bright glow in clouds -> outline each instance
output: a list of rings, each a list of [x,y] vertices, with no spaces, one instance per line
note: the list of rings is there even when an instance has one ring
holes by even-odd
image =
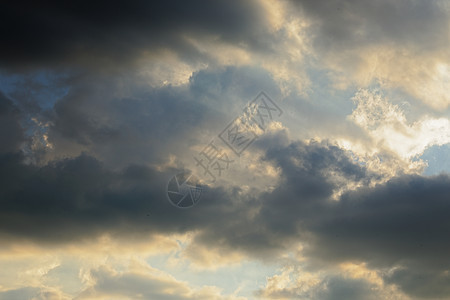
[[[362,90],[357,93],[353,99],[357,106],[349,117],[353,121],[367,132],[372,139],[375,147],[371,148],[376,152],[389,151],[396,154],[402,159],[407,160],[421,155],[428,147],[450,143],[450,120],[446,118],[442,118],[434,119],[424,115],[420,120],[412,122],[408,122],[403,112],[399,106],[391,103],[383,97],[381,93],[376,91]]]
[[[129,240],[130,246],[106,236],[102,237],[90,244],[68,245],[63,248],[41,247],[28,243],[18,243],[7,249],[3,249],[0,253],[0,264],[4,267],[0,271],[0,300],[12,300],[14,295],[19,299],[86,299],[164,299],[169,296],[178,299],[192,299],[243,300],[247,298],[231,295],[226,295],[221,288],[209,285],[191,286],[191,283],[178,279],[167,272],[150,266],[147,261],[162,253],[166,253],[170,262],[167,269],[176,269],[190,262],[180,251],[185,251],[180,246],[190,242],[190,235],[169,237],[159,236],[148,236],[146,241]],[[192,272],[192,277],[196,277],[195,264],[191,270],[189,266],[185,271]],[[208,254],[206,249],[202,249],[204,255],[214,255],[214,251]],[[23,290],[23,286],[31,287]],[[13,254],[15,259],[10,259]],[[216,258],[218,262],[222,259]]]

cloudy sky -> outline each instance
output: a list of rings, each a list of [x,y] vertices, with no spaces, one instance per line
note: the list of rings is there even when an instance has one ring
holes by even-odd
[[[81,1],[74,2],[48,1],[5,1],[0,8],[0,299],[77,299],[236,300],[255,299],[354,300],[379,299],[450,299],[450,3],[444,0],[361,1],[344,0],[152,1]],[[266,122],[262,128],[247,127],[255,138],[238,156],[219,135],[230,137],[230,126],[262,91],[272,108],[261,113]],[[189,209],[172,206],[167,195],[168,182],[174,175],[191,170],[202,184],[200,201]],[[195,159],[216,148],[215,166],[205,170]]]

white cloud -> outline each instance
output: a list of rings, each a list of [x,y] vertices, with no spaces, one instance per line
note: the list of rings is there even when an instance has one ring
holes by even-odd
[[[422,154],[425,149],[431,146],[450,143],[450,120],[446,118],[439,118],[437,119],[425,116],[414,122],[408,122],[403,112],[399,106],[391,103],[386,99],[379,92],[366,90],[362,90],[357,93],[353,99],[357,106],[349,118],[366,131],[374,141],[376,146],[380,150],[388,150],[397,154],[404,159],[409,159]]]

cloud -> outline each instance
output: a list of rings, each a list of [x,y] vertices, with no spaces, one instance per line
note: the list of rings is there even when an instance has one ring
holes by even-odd
[[[300,243],[305,245],[303,252],[313,265],[336,264],[347,261],[365,261],[371,269],[387,270],[397,266],[414,270],[428,270],[440,274],[447,269],[442,264],[449,250],[445,237],[450,229],[447,218],[450,207],[447,198],[450,179],[447,175],[432,177],[404,175],[370,188],[369,183],[378,176],[352,160],[348,152],[331,144],[291,142],[280,131],[258,141],[255,147],[266,148],[266,158],[281,170],[280,185],[271,191],[262,193],[257,199],[251,193],[242,193],[238,187],[229,190],[219,187],[207,189],[200,205],[188,211],[174,209],[165,198],[165,182],[175,170],[157,171],[143,166],[130,166],[118,172],[106,169],[95,159],[85,155],[39,167],[20,164],[20,156],[2,158],[2,195],[0,226],[4,238],[20,237],[42,242],[58,243],[98,236],[105,233],[127,236],[131,230],[136,237],[150,232],[161,233],[196,232],[190,243],[224,253],[236,254],[267,260],[276,259],[278,255]],[[332,199],[333,191],[340,187],[340,176],[357,183],[362,183],[365,187],[345,192],[338,201]],[[404,282],[406,277],[390,276],[389,280],[396,282],[408,293],[413,293]],[[445,295],[445,287],[434,288],[434,294]],[[198,252],[195,261],[202,263],[202,252]],[[204,260],[206,265],[209,256],[206,252]]]
[[[306,88],[310,84],[302,63],[309,49],[304,29],[307,24],[292,13],[286,3],[272,3],[268,1],[251,1],[231,4],[225,1],[211,2],[200,0],[187,4],[181,1],[173,0],[163,4],[148,3],[141,1],[132,4],[123,2],[113,5],[105,2],[93,4],[81,2],[76,5],[66,5],[51,2],[38,6],[31,2],[20,6],[10,3],[4,9],[10,13],[3,15],[2,22],[14,29],[2,32],[6,46],[1,49],[0,68],[12,74],[22,74],[44,69],[53,71],[123,76],[130,70],[134,70],[146,76],[146,84],[159,87],[167,85],[177,86],[187,84],[191,75],[201,69],[228,66],[257,66],[270,72],[285,93]]]
[[[20,123],[20,112],[18,108],[13,104],[13,102],[9,99],[0,91],[0,154],[3,154],[18,151],[25,138],[24,133],[22,127]]]
[[[323,49],[327,47],[337,51],[340,47],[346,49],[374,43],[383,43],[388,41],[400,44],[410,43],[419,46],[430,42],[432,47],[438,47],[446,42],[448,29],[446,26],[448,23],[445,5],[442,1],[431,1],[427,2],[407,1],[396,3],[385,0],[375,2],[346,0],[334,0],[330,1],[298,1],[294,3],[300,6],[310,18],[313,18],[319,31],[316,43],[323,43]]]
[[[45,134],[53,149],[46,149],[45,155],[40,159],[44,163],[50,160],[76,156],[83,152],[89,153],[113,168],[124,167],[130,163],[155,165],[165,163],[171,155],[182,161],[184,157],[192,157],[191,149],[218,134],[227,123],[239,113],[247,102],[254,98],[259,91],[259,83],[264,83],[268,93],[276,97],[280,92],[270,73],[258,67],[231,67],[203,69],[191,75],[188,85],[154,87],[148,85],[146,76],[136,71],[130,71],[124,76],[115,76],[92,74],[72,74],[65,82],[71,87],[64,96],[56,102],[53,109],[39,114],[40,124],[46,124]]]
[[[317,264],[322,268],[334,264],[349,261],[360,261],[368,263],[369,268],[387,270],[399,266],[418,273],[429,269],[429,274],[434,273],[437,277],[429,282],[445,282],[448,267],[442,264],[449,250],[449,246],[445,239],[450,229],[447,216],[450,211],[450,203],[448,199],[450,177],[446,175],[427,177],[416,175],[403,175],[395,177],[385,183],[369,187],[371,178],[377,179],[376,174],[372,174],[364,168],[352,162],[343,150],[329,146],[315,145],[301,146],[295,143],[285,147],[267,150],[268,158],[274,160],[281,169],[281,184],[276,190],[261,197],[262,203],[257,219],[272,233],[277,232],[277,237],[285,241],[294,237],[304,245],[303,253],[308,259],[309,264]],[[337,187],[336,174],[343,173],[347,180],[364,181],[363,187],[345,192],[338,201],[331,200],[332,190]],[[433,295],[446,296],[446,284],[433,286]],[[414,295],[414,290],[406,288],[414,286],[403,283],[399,285],[407,294]]]
[[[316,299],[320,300],[333,299],[408,299],[408,297],[403,294],[393,285],[384,283],[379,274],[375,271],[367,269],[363,264],[342,264],[338,266],[333,266],[325,272],[314,272],[305,267],[304,262],[297,262],[288,264],[282,268],[280,273],[267,278],[266,285],[254,293],[256,297],[263,299]]]
[[[265,299],[316,299],[320,300],[337,299],[359,299],[363,300],[380,299],[381,293],[374,287],[375,286],[364,280],[343,278],[338,276],[330,276],[323,279],[318,282],[314,282],[313,286],[308,286],[306,282],[302,282],[297,286],[286,288],[282,288],[274,286],[270,286],[266,289],[258,291],[255,296]],[[272,281],[271,284],[275,284]]]
[[[80,2],[75,5],[56,3],[7,3],[0,13],[2,26],[0,115],[0,237],[4,246],[19,255],[33,247],[16,248],[24,242],[68,250],[75,243],[90,243],[106,237],[128,245],[104,247],[131,255],[134,245],[147,255],[157,243],[164,245],[162,252],[179,251],[172,262],[188,261],[195,270],[216,269],[252,258],[266,263],[283,261],[292,254],[301,257],[302,268],[321,274],[308,275],[300,272],[273,276],[258,296],[270,298],[310,297],[315,299],[389,297],[378,293],[381,286],[396,287],[412,297],[445,297],[448,293],[448,267],[444,264],[449,248],[448,198],[450,178],[447,174],[431,177],[419,176],[423,163],[410,161],[432,146],[448,144],[448,91],[449,73],[448,6],[439,1],[401,3],[335,0],[286,2],[254,1],[240,3],[198,1],[190,2],[95,4]],[[253,144],[221,183],[205,188],[201,202],[193,210],[177,210],[166,201],[166,181],[177,172],[192,166],[192,153],[211,140],[262,88],[277,100],[285,112],[281,121]],[[95,267],[83,297],[99,298],[116,297],[134,298],[136,290],[148,297],[169,297],[170,291],[175,299],[207,298],[228,299],[214,288],[195,288],[165,275],[160,278],[152,272]],[[388,93],[400,93],[413,108],[409,116],[396,104],[364,89],[355,96],[356,108],[352,111],[350,98],[357,88],[376,85]],[[50,297],[51,291],[33,283],[1,291],[3,297]],[[340,274],[336,270],[346,263],[362,264],[377,280]],[[309,291],[301,290],[305,280],[279,286],[296,276],[311,279]],[[28,271],[63,273],[52,264]],[[136,241],[150,237],[148,248]]]
[[[58,255],[64,259],[62,265],[54,268],[48,272],[32,274],[35,284],[24,281],[22,287],[8,289],[0,291],[0,299],[10,300],[15,299],[45,300],[86,299],[205,299],[230,300],[242,300],[246,298],[224,294],[220,288],[210,285],[192,286],[187,282],[178,280],[166,272],[152,267],[141,260],[131,259],[125,255],[117,253],[119,257],[111,258],[111,253],[104,254],[109,264],[105,264],[105,259],[101,255],[95,259],[97,255],[90,252],[84,252],[80,258],[79,254],[71,255]],[[20,282],[30,275],[28,271],[20,273]],[[15,281],[16,286],[20,283]],[[52,251],[52,256],[56,254]]]
[[[412,297],[427,299],[447,299],[450,292],[449,286],[450,280],[447,270],[443,271],[416,269],[412,268],[403,268],[399,268],[391,271],[385,277],[386,282],[396,284],[408,294]]]
[[[404,1],[396,3],[384,0],[375,2],[371,1],[334,0],[330,1],[292,1],[293,5],[310,23],[307,30],[312,38],[313,57],[315,57],[317,65],[327,70],[328,77],[332,79],[335,88],[342,89],[353,87],[367,87],[377,82],[387,89],[400,89],[412,98],[417,99],[435,111],[441,111],[447,108],[450,101],[446,93],[448,89],[449,31],[449,8],[445,1]]]
[[[167,205],[164,188],[169,174],[165,175],[144,167],[129,167],[122,173],[113,173],[103,168],[101,164],[93,158],[85,155],[75,158],[51,164],[40,168],[20,164],[21,157],[17,155],[13,157],[2,157],[2,212],[1,231],[8,234],[33,237],[43,241],[68,240],[75,237],[81,238],[85,236],[97,235],[110,227],[123,230],[129,226],[143,232],[150,230],[156,217],[162,228],[167,225],[170,229],[170,218],[165,219],[163,215],[180,212],[171,210]],[[147,217],[148,212],[152,214],[151,218]],[[185,225],[181,223],[174,227]],[[53,224],[59,224],[56,228]]]
[[[245,298],[232,296],[224,296],[218,288],[210,286],[206,286],[199,288],[192,288],[184,282],[178,281],[175,278],[160,271],[146,266],[136,266],[135,262],[129,270],[121,272],[112,269],[106,266],[102,266],[96,270],[91,271],[90,278],[92,285],[80,293],[75,299],[108,299],[111,297],[123,299],[159,299],[164,300],[201,299],[234,300],[242,300]]]
[[[75,5],[53,2],[37,5],[31,1],[20,5],[7,3],[2,11],[2,28],[7,25],[10,30],[2,30],[4,45],[1,50],[2,66],[9,67],[51,66],[59,67],[80,65],[103,68],[130,63],[142,55],[173,50],[180,56],[194,60],[200,57],[200,53],[187,41],[185,37],[200,35],[213,37],[223,41],[236,43],[243,42],[250,43],[253,47],[261,46],[254,34],[262,34],[267,30],[264,21],[264,11],[253,2],[231,4],[225,1],[212,2],[206,1],[195,1],[188,4],[177,0],[161,3],[150,3],[145,1],[117,3],[113,5],[105,1],[93,5],[85,1]]]
[[[257,219],[248,217],[259,211],[261,204],[275,205],[271,192],[258,201],[251,193],[245,193],[239,187],[223,188],[219,186],[208,190],[203,200],[204,204],[197,209],[185,212],[174,210],[166,200],[165,189],[167,181],[177,170],[171,168],[160,170],[150,167],[130,165],[121,170],[112,171],[96,159],[85,154],[78,157],[52,162],[42,167],[22,164],[23,156],[16,154],[2,157],[2,218],[0,222],[3,233],[56,242],[96,235],[106,232],[125,232],[132,227],[135,233],[152,231],[163,232],[183,232],[197,230],[203,233],[197,237],[198,241],[213,243],[218,235],[224,237],[224,247],[232,240],[233,247],[247,251],[271,251],[284,246],[283,235],[288,236],[292,231],[285,228],[275,229],[280,217],[265,219],[264,214],[274,214],[263,206]],[[284,172],[294,171],[292,175],[283,175],[283,180],[274,192],[281,201],[291,205],[289,197],[297,198],[296,192],[303,198],[297,205],[315,205],[330,196],[339,181],[332,181],[342,175],[356,182],[366,180],[364,168],[352,162],[345,152],[336,147],[312,143],[308,145],[300,143],[283,146],[287,141],[281,132],[275,134],[259,141],[255,146],[264,149],[265,145],[274,144],[268,151],[268,160],[274,160]],[[288,214],[282,218],[285,224],[295,220],[298,216]],[[256,232],[251,225],[260,221],[262,225]],[[250,225],[245,231],[237,230],[246,223]],[[229,218],[242,221],[228,223]],[[277,146],[277,139],[281,145]],[[53,227],[56,222],[59,226]]]
[[[22,288],[0,292],[0,299],[9,300],[19,300],[23,299],[40,300],[63,300],[71,298],[63,294],[58,291],[50,290],[37,287],[26,287]]]
[[[353,97],[356,107],[348,118],[363,129],[372,138],[372,143],[365,144],[366,153],[370,151],[372,155],[376,153],[392,153],[400,159],[409,162],[411,159],[421,155],[428,148],[436,145],[440,146],[450,143],[450,120],[447,118],[433,118],[429,116],[421,116],[420,119],[413,122],[408,121],[403,110],[397,105],[390,103],[380,92],[365,90],[361,90]]]
[[[307,252],[313,257],[318,258],[321,262],[337,260],[341,261],[350,260],[366,261],[372,268],[389,269],[396,267],[405,268],[410,272],[435,274],[431,282],[440,282],[447,277],[447,266],[441,264],[450,248],[444,237],[448,234],[450,229],[447,217],[450,210],[447,194],[450,179],[447,174],[435,177],[427,178],[416,176],[405,176],[401,178],[396,178],[383,185],[368,190],[364,189],[347,193],[335,207],[327,221],[312,225],[314,237]],[[394,271],[398,276],[387,276],[391,282],[400,283],[400,287],[408,294],[414,295],[413,285],[404,283],[409,279]],[[435,286],[427,297],[442,296],[447,294],[446,285]]]

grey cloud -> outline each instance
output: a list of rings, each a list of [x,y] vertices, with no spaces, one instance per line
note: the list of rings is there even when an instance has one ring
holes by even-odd
[[[15,152],[19,150],[22,143],[25,139],[24,134],[22,127],[20,123],[20,113],[19,109],[15,106],[11,100],[9,99],[0,91],[0,154],[3,154],[11,152]]]
[[[330,300],[336,299],[359,300],[371,300],[378,299],[382,298],[379,292],[375,289],[374,285],[370,283],[363,279],[350,279],[337,276],[330,276],[322,281],[318,288],[314,293],[313,299]]]
[[[115,165],[120,165],[124,162],[137,162],[150,161],[154,163],[166,157],[167,151],[161,151],[162,148],[176,150],[190,135],[195,140],[194,136],[196,127],[205,122],[207,109],[206,105],[193,101],[188,92],[181,89],[163,88],[159,90],[147,89],[141,93],[137,92],[129,96],[118,97],[114,86],[117,81],[103,78],[92,84],[85,82],[73,90],[56,104],[53,113],[49,119],[53,124],[49,129],[49,141],[55,144],[57,151],[61,149],[63,156],[64,150],[60,145],[68,142],[79,146],[106,161],[113,161]],[[189,148],[188,143],[183,146]]]
[[[448,295],[448,282],[450,278],[446,273],[450,268],[448,261],[450,225],[448,218],[450,211],[449,195],[450,191],[450,179],[447,174],[433,177],[403,176],[371,189],[364,189],[344,195],[340,202],[330,207],[330,214],[327,219],[319,222],[311,221],[309,228],[314,235],[309,248],[306,252],[310,257],[318,259],[321,263],[351,260],[366,261],[371,267],[387,270],[394,267],[401,268],[385,275],[388,282],[397,284],[408,294],[425,298],[444,297]]]
[[[166,195],[167,180],[181,170],[170,169],[163,171],[157,171],[152,168],[134,165],[129,166],[121,171],[110,171],[94,158],[85,155],[52,163],[42,167],[22,164],[22,155],[17,154],[0,157],[0,176],[1,180],[0,199],[0,233],[3,240],[21,238],[30,239],[39,243],[65,243],[79,239],[94,237],[108,232],[118,236],[138,237],[150,233],[180,233],[208,228],[217,228],[232,219],[245,220],[249,212],[241,205],[236,205],[227,191],[220,188],[210,189],[205,187],[201,205],[187,211],[174,208],[168,201]]]
[[[173,169],[160,172],[144,165],[164,163],[168,153],[180,154],[181,159],[190,146],[202,139],[213,138],[234,115],[229,114],[232,99],[239,102],[239,109],[256,95],[257,82],[263,82],[271,94],[276,94],[277,88],[269,74],[258,68],[238,68],[230,67],[223,70],[204,70],[193,75],[188,86],[152,88],[140,83],[133,84],[132,93],[124,93],[119,87],[128,84],[136,78],[132,77],[125,80],[98,75],[69,77],[70,88],[66,95],[56,103],[54,109],[40,114],[50,125],[47,132],[49,141],[55,147],[47,154],[59,159],[42,166],[26,165],[21,162],[28,157],[18,153],[5,155],[0,158],[2,183],[1,196],[2,231],[6,234],[29,237],[33,239],[55,242],[83,236],[95,236],[111,226],[111,230],[125,231],[125,227],[141,232],[156,230],[179,231],[184,232],[215,220],[226,222],[227,214],[219,218],[217,213],[230,204],[226,191],[213,189],[209,194],[211,200],[206,199],[202,209],[193,210],[184,214],[172,208],[166,200],[165,189],[168,180],[177,170]],[[74,146],[87,153],[80,156],[69,152]],[[198,136],[198,131],[211,131],[211,136]],[[215,89],[209,89],[208,97],[203,95],[213,81]],[[249,84],[233,85],[244,78]],[[193,228],[189,216],[198,221]],[[234,216],[243,215],[245,220],[246,209]],[[204,78],[214,78],[205,83]]]
[[[380,271],[386,282],[398,285],[404,292],[414,297],[419,296],[425,298],[444,297],[448,294],[447,283],[449,279],[447,273],[450,267],[448,261],[450,225],[448,218],[450,211],[450,204],[448,196],[450,192],[450,177],[444,174],[439,176],[430,177],[403,175],[372,188],[367,187],[371,179],[377,179],[377,174],[372,174],[363,167],[353,162],[347,152],[332,145],[314,143],[307,145],[300,143],[287,143],[287,139],[278,135],[261,141],[260,146],[268,148],[266,157],[282,169],[282,177],[279,187],[272,192],[262,195],[258,200],[260,204],[257,215],[250,223],[243,226],[244,230],[225,225],[210,232],[204,232],[197,241],[209,244],[214,244],[213,232],[221,236],[226,235],[232,249],[238,248],[258,256],[266,257],[295,241],[302,241],[306,247],[302,254],[309,258],[308,263],[312,268],[327,268],[332,265],[347,261],[366,262],[370,268]],[[330,199],[333,189],[340,185],[333,178],[340,174],[350,181],[362,183],[365,187],[345,193],[338,202]],[[401,268],[391,274],[389,270],[395,267]],[[260,248],[271,251],[262,254]],[[419,284],[420,277],[426,278]]]
[[[100,268],[97,270],[92,270],[91,275],[96,281],[95,285],[80,293],[75,299],[88,299],[94,296],[103,296],[107,295],[111,297],[128,297],[129,299],[133,298],[156,299],[166,300],[189,299],[181,294],[186,294],[186,288],[179,284],[162,279],[148,277],[142,274],[136,274],[129,272],[122,274],[115,274],[105,268]],[[166,293],[167,289],[174,291],[170,294]]]
[[[329,300],[333,299],[360,300],[365,300],[384,299],[379,287],[374,284],[362,279],[346,278],[345,276],[329,274],[319,279],[313,284],[310,283],[300,282],[291,286],[282,288],[271,286],[267,288],[259,290],[254,293],[258,298],[265,299],[300,299]]]
[[[438,1],[404,1],[394,2],[386,0],[376,1],[333,0],[328,1],[323,0],[319,1],[291,1],[306,11],[306,15],[316,21],[318,38],[315,42],[319,49],[335,51],[374,44],[393,43],[406,46],[412,46],[417,49],[427,50],[439,48],[448,44],[448,16],[446,11],[441,7],[442,3]]]
[[[255,143],[255,147],[262,148],[266,147],[267,154],[266,159],[272,162],[277,167],[281,168],[282,173],[279,185],[275,190],[269,193],[264,193],[257,198],[251,196],[244,199],[236,199],[233,194],[223,195],[234,200],[235,211],[240,211],[234,218],[240,222],[227,222],[210,224],[209,230],[205,230],[196,236],[196,241],[201,243],[214,245],[218,236],[226,237],[225,242],[220,244],[221,247],[227,247],[231,250],[240,250],[254,256],[266,259],[274,256],[275,253],[287,248],[295,242],[303,239],[303,224],[312,218],[322,218],[327,214],[324,210],[334,189],[338,186],[333,176],[343,175],[350,181],[357,182],[367,180],[366,172],[364,168],[352,162],[347,153],[343,150],[325,143],[317,143],[305,144],[301,142],[291,143],[282,132],[278,134],[269,135]],[[253,211],[259,212],[252,216]]]
[[[240,2],[216,1],[181,1],[173,0],[161,2],[147,1],[120,1],[113,4],[107,1],[101,1],[94,3],[87,1],[79,1],[75,3],[63,3],[56,1],[48,1],[38,4],[32,1],[4,2],[0,10],[2,46],[0,49],[1,65],[8,68],[24,68],[50,66],[57,68],[68,66],[84,65],[91,68],[95,66],[102,68],[122,65],[133,61],[145,52],[155,52],[166,49],[173,49],[181,56],[188,55],[190,59],[198,59],[200,55],[183,37],[189,35],[215,36],[226,42],[244,42],[250,44],[260,44],[257,37],[266,31],[263,9],[253,1]]]
[[[215,299],[219,300],[224,299],[236,299],[232,296],[223,296],[217,290],[197,289],[192,288],[183,282],[177,281],[170,276],[165,277],[154,273],[151,270],[143,268],[137,272],[133,270],[118,273],[104,266],[102,266],[97,269],[91,270],[91,277],[95,280],[95,284],[87,288],[77,295],[74,299],[78,300],[95,298],[100,297],[110,297],[124,299],[134,299],[138,298],[145,299],[170,300],[183,300],[194,299],[202,300]]]
[[[264,85],[269,95],[278,96],[279,91],[273,79],[268,72],[256,67],[229,67],[222,69],[207,69],[192,74],[188,85],[179,87],[169,86],[157,88],[149,87],[144,79],[133,73],[125,77],[116,77],[93,75],[76,76],[70,83],[71,88],[68,93],[56,103],[54,108],[47,116],[47,121],[52,124],[48,130],[49,141],[54,145],[54,151],[48,154],[58,157],[74,154],[66,152],[66,144],[75,145],[68,150],[76,148],[87,152],[114,167],[123,167],[130,163],[157,163],[166,160],[168,152],[180,158],[191,155],[188,148],[215,137],[229,121],[240,113],[245,104],[254,98],[259,91],[259,86]],[[121,86],[129,87],[124,91]]]
[[[373,269],[386,271],[384,277],[387,283],[397,284],[405,293],[426,298],[444,297],[448,294],[447,283],[449,279],[447,273],[450,268],[448,261],[450,225],[448,218],[450,211],[449,195],[450,191],[450,178],[447,174],[431,177],[404,175],[392,179],[386,183],[369,188],[368,184],[372,178],[377,178],[377,174],[372,174],[352,161],[346,152],[336,147],[314,144],[306,146],[300,144],[293,143],[277,148],[268,146],[267,159],[271,159],[282,169],[283,179],[279,187],[272,192],[262,196],[258,224],[263,224],[283,240],[295,238],[305,243],[303,254],[309,258],[308,262],[312,267],[327,268],[327,265],[350,261],[364,261]],[[365,187],[345,193],[338,202],[330,200],[331,190],[338,185],[332,180],[336,173],[342,173],[348,180],[363,183]],[[419,285],[420,276],[428,278]],[[394,267],[400,267],[393,273],[387,272]]]
[[[85,155],[75,158],[54,162],[42,167],[21,164],[22,157],[18,154],[2,157],[2,209],[1,228],[4,233],[52,241],[67,240],[85,235],[92,236],[108,230],[126,232],[126,228],[132,228],[136,232],[156,231],[171,232],[183,232],[195,229],[209,228],[197,238],[200,242],[214,244],[218,236],[223,236],[226,245],[250,252],[258,251],[263,255],[284,246],[287,240],[297,238],[294,225],[304,214],[331,194],[333,183],[326,178],[328,166],[320,161],[325,158],[331,165],[338,156],[341,165],[333,168],[351,172],[343,167],[350,163],[341,150],[319,145],[306,145],[297,143],[279,151],[280,157],[299,151],[304,158],[316,160],[295,171],[297,177],[304,179],[303,183],[297,184],[290,178],[284,178],[288,183],[260,199],[256,199],[250,195],[244,197],[239,195],[240,187],[230,191],[219,187],[209,189],[202,200],[202,204],[191,210],[186,211],[174,210],[166,200],[165,189],[167,181],[177,170],[158,171],[144,166],[130,166],[120,171],[111,171],[94,158]],[[261,214],[255,219],[250,217],[253,208],[262,206]],[[283,215],[285,207],[293,213]],[[282,166],[288,168],[289,162]],[[145,217],[148,211],[150,217]]]
[[[323,257],[344,259],[348,257],[357,258],[379,265],[387,266],[399,263],[422,262],[424,266],[441,268],[449,249],[450,245],[444,237],[450,233],[450,224],[447,217],[450,210],[450,204],[448,197],[450,179],[447,174],[434,177],[408,176],[392,179],[387,183],[371,189],[362,189],[347,194],[342,197],[340,202],[330,207],[333,214],[328,220],[315,224],[311,227],[318,238],[314,252],[318,255],[323,254]]]
[[[152,232],[167,233],[197,231],[194,242],[215,249],[239,251],[264,260],[276,258],[278,253],[287,249],[294,243],[302,241],[306,247],[303,254],[310,259],[308,263],[318,269],[346,261],[365,261],[370,268],[383,271],[386,282],[396,284],[407,293],[424,297],[445,296],[448,269],[447,256],[450,246],[447,240],[450,229],[448,218],[450,207],[448,199],[450,179],[447,175],[433,177],[401,176],[373,188],[366,187],[344,194],[338,202],[330,200],[333,190],[340,186],[336,176],[342,176],[351,181],[366,184],[377,176],[354,162],[346,151],[326,143],[311,143],[291,142],[286,135],[279,133],[264,137],[255,144],[256,149],[266,149],[266,159],[281,169],[280,186],[255,198],[251,193],[243,196],[239,187],[230,190],[219,187],[207,189],[199,205],[189,210],[177,210],[166,201],[165,190],[166,182],[177,170],[158,171],[142,166],[130,166],[120,171],[111,171],[95,159],[86,155],[53,163],[42,167],[22,164],[20,154],[3,156],[1,160],[1,207],[0,230],[4,239],[22,237],[40,242],[62,243],[110,232],[118,236],[140,235]],[[418,277],[410,274],[427,274],[428,279],[420,291],[414,283]],[[387,272],[393,267],[401,267],[408,272]],[[433,293],[426,292],[433,286]]]
[[[384,275],[385,282],[396,284],[397,285],[408,294],[413,297],[425,299],[449,299],[450,291],[450,278],[447,273],[447,271],[437,270],[430,270],[427,268],[415,268],[408,267],[397,269],[390,273]]]
[[[153,222],[161,223],[160,230],[167,226],[169,231],[186,224],[171,224],[170,214],[180,212],[171,210],[165,197],[165,180],[170,175],[155,173],[147,168],[139,167],[130,167],[120,174],[113,173],[103,168],[99,162],[93,158],[85,156],[52,164],[41,168],[20,164],[20,155],[15,157],[2,157],[2,163],[1,231],[8,236],[23,236],[42,241],[66,241],[79,237],[96,235],[108,229],[123,231],[130,227],[141,232],[151,230]],[[151,213],[151,217],[146,216]]]
[[[42,300],[62,300],[61,295],[55,292],[51,291],[47,291],[41,288],[37,287],[24,287],[22,288],[14,289],[0,292],[0,300],[21,300],[25,299]]]
[[[303,252],[312,268],[325,268],[344,261],[362,261],[381,273],[386,283],[397,285],[412,297],[433,298],[448,296],[448,261],[450,224],[448,220],[450,183],[449,175],[430,177],[403,175],[370,189],[368,184],[379,177],[352,160],[350,153],[332,144],[293,142],[282,132],[258,140],[252,147],[265,153],[264,161],[280,168],[280,186],[257,197],[252,192],[245,194],[240,187],[229,188],[217,187],[206,189],[200,204],[191,210],[177,210],[167,202],[165,189],[168,178],[180,170],[174,168],[161,171],[148,165],[162,163],[170,152],[182,158],[186,149],[200,141],[199,131],[217,133],[236,109],[249,100],[264,86],[272,96],[280,93],[270,73],[259,68],[242,68],[206,69],[194,73],[186,86],[151,88],[129,71],[111,77],[110,68],[128,66],[141,56],[171,49],[181,59],[190,63],[209,62],[211,54],[202,54],[186,40],[186,35],[201,39],[216,38],[221,42],[234,44],[252,51],[273,51],[277,38],[269,34],[264,14],[255,2],[200,1],[130,2],[115,4],[108,2],[66,4],[52,1],[38,4],[30,1],[2,3],[0,9],[1,31],[0,66],[10,71],[47,67],[56,70],[72,70],[61,85],[69,88],[67,93],[55,93],[58,100],[53,109],[43,112],[33,101],[28,89],[42,92],[43,88],[26,82],[21,93],[0,94],[0,234],[3,244],[12,239],[30,239],[39,243],[66,243],[97,236],[106,232],[119,236],[140,236],[151,232],[170,233],[198,232],[193,242],[211,248],[238,251],[263,260],[276,259],[278,254],[300,240],[305,246]],[[300,1],[295,3],[316,23],[308,32],[314,36],[315,49],[320,53],[339,53],[378,44],[410,46],[419,51],[434,51],[448,44],[448,17],[436,1],[336,1]],[[25,157],[19,150],[28,137],[20,122],[24,115],[10,99],[17,100],[30,112],[50,124],[46,132],[54,148],[48,159],[60,159],[41,166],[24,164]],[[322,285],[328,289],[319,296],[323,299],[361,297],[371,288],[366,282],[331,277]],[[345,193],[337,203],[329,199],[341,183],[341,179],[367,187]],[[116,277],[100,271],[94,275],[104,279],[104,288],[136,277]],[[35,288],[3,292],[0,297],[40,294]],[[304,104],[306,118],[315,107]],[[82,69],[96,70],[95,74],[83,73]]]

